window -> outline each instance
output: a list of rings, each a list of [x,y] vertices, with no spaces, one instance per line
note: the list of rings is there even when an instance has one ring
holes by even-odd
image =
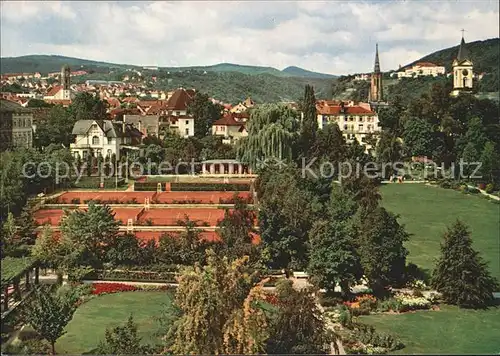
[[[97,136],[93,136],[92,139],[92,145],[99,145],[99,137]]]
[[[87,156],[88,152],[86,151],[81,152],[83,153],[83,159],[87,158]]]
[[[363,124],[359,124],[358,126],[358,130],[361,131],[363,131]]]
[[[186,120],[185,123],[187,125],[189,125],[189,120]]]
[[[185,131],[185,135],[188,136],[189,136],[189,128],[186,128]]]
[[[363,117],[361,116],[359,116],[358,119],[359,122],[363,122]]]
[[[179,116],[180,116],[180,111],[176,111],[176,115]]]
[[[348,129],[348,125],[346,123],[344,126],[344,130],[347,130]]]
[[[97,124],[93,124],[92,126],[91,124],[91,130],[95,131],[95,130],[99,129],[98,128]]]

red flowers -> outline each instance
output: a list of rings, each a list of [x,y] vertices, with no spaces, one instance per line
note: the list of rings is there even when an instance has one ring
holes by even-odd
[[[126,284],[118,283],[93,283],[93,287],[92,294],[95,295],[107,294],[120,292],[135,291],[138,289],[136,286]]]

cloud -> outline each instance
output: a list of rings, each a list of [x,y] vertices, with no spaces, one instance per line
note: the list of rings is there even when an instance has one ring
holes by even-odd
[[[466,41],[481,40],[498,36],[499,8],[497,1],[472,1],[372,1],[368,2],[314,1],[293,2],[261,1],[228,2],[224,1],[171,1],[149,2],[131,1],[125,2],[1,1],[1,56],[15,56],[33,54],[58,54],[118,63],[167,66],[209,65],[224,62],[255,65],[272,66],[280,69],[293,65],[312,70],[335,74],[341,74],[372,71],[375,43],[379,43],[381,63],[384,70],[393,69],[440,49],[458,44],[460,40],[460,28],[466,28]]]

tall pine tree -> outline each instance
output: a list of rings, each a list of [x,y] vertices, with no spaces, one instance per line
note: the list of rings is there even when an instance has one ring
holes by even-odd
[[[307,84],[305,87],[304,101],[303,99],[302,108],[303,116],[301,130],[301,142],[302,156],[307,157],[316,141],[316,136],[318,128],[317,117],[316,104],[316,100],[313,87]]]
[[[498,283],[490,274],[486,264],[479,255],[479,253],[472,248],[472,240],[467,226],[462,221],[458,221],[446,231],[444,235],[444,242],[441,246],[441,256],[434,271],[432,279],[432,284],[435,289],[442,294],[444,300],[450,304],[455,304],[461,307],[469,308],[484,307],[493,300],[493,292],[499,289]]]

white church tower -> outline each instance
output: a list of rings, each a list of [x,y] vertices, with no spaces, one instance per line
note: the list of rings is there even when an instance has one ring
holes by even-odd
[[[468,51],[465,45],[465,41],[463,35],[463,29],[462,31],[462,39],[459,48],[458,54],[452,65],[453,73],[453,90],[451,93],[452,96],[458,96],[462,92],[471,92],[473,87],[473,63],[471,59]]]

